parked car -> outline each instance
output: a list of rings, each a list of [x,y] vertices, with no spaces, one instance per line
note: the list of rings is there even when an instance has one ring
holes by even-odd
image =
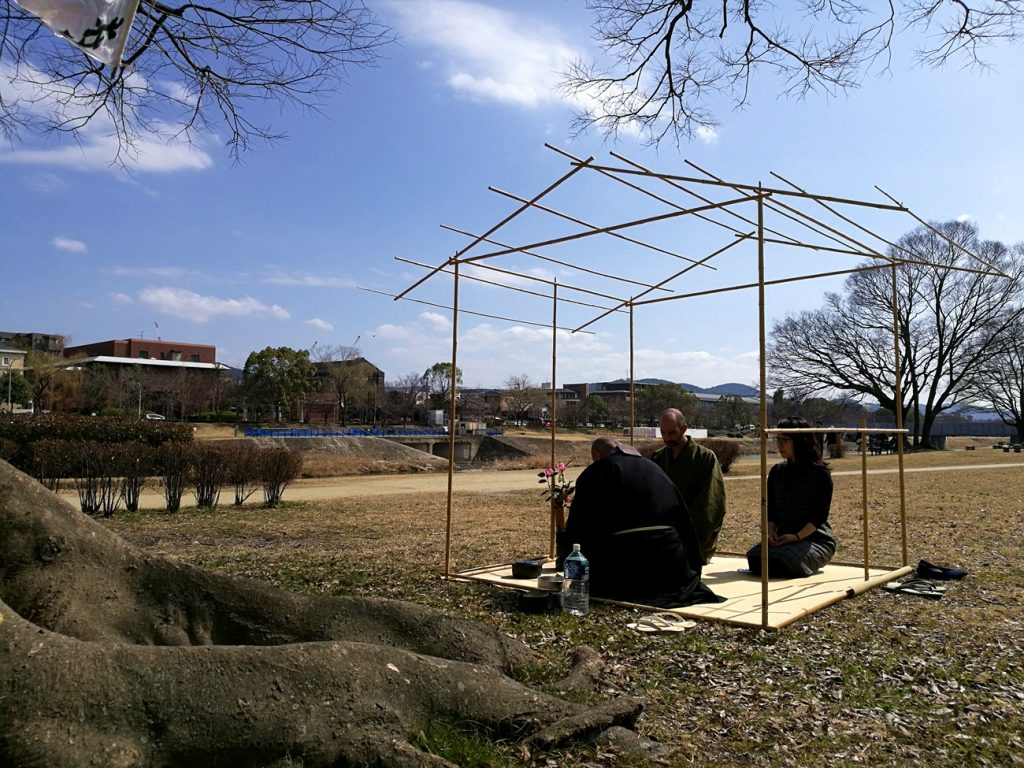
[[[145,413],[145,418],[149,420],[164,420],[167,418],[161,414],[155,413]]]

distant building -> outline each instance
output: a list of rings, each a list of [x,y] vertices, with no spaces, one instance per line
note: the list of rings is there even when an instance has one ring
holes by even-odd
[[[26,351],[35,351],[48,352],[52,354],[61,354],[65,345],[64,336],[56,334],[47,334],[35,332],[18,332],[0,331],[0,347],[9,347]]]
[[[176,363],[198,363],[216,365],[216,347],[211,345],[133,338],[120,340],[109,340],[89,344],[66,347],[63,354],[67,358],[91,358],[102,357],[128,359],[134,364],[141,360],[162,361]]]
[[[64,367],[79,370],[84,374],[103,373],[112,383],[111,397],[123,404],[132,401],[141,411],[145,400],[145,409],[183,417],[211,407],[211,393],[216,393],[227,372],[227,367],[216,362],[216,346],[210,345],[137,338],[131,338],[65,347],[63,355],[65,360]],[[130,399],[124,391],[133,387],[136,396]],[[80,401],[77,407],[84,407]]]

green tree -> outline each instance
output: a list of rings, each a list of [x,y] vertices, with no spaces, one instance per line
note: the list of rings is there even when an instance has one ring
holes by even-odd
[[[249,402],[262,414],[266,408],[274,411],[276,421],[280,421],[282,411],[290,412],[295,403],[316,388],[316,368],[310,360],[308,350],[295,350],[288,347],[268,347],[260,351],[250,353],[243,368],[242,385]]]
[[[754,406],[744,401],[741,397],[734,395],[722,395],[715,405],[715,418],[721,428],[732,430],[753,421]]]
[[[4,369],[0,377],[0,398],[6,408],[9,401],[14,407],[26,405],[32,398],[31,389],[24,375]]]
[[[448,410],[452,395],[452,364],[445,362],[437,362],[425,371],[422,378],[431,408]],[[462,371],[455,366],[455,382],[456,388],[461,387],[462,383]]]
[[[684,389],[679,384],[669,383],[648,386],[637,387],[637,407],[635,411],[638,425],[656,425],[662,412],[670,408],[677,408],[688,415],[694,412],[697,400],[695,396]]]
[[[189,139],[202,130],[223,135],[233,155],[246,150],[252,141],[281,138],[264,121],[249,115],[255,101],[274,100],[315,109],[327,91],[337,88],[348,68],[373,65],[380,49],[394,38],[363,0],[269,0],[255,4],[246,0],[229,0],[212,4],[164,4],[156,0],[142,0],[120,68],[102,67],[68,42],[51,34],[37,18],[10,0],[0,0],[0,60],[9,86],[0,100],[0,132],[12,138],[23,132],[84,132],[93,120],[109,125],[120,145],[119,159],[126,162],[137,139],[146,134],[166,134],[169,125]]]
[[[26,353],[25,364],[25,376],[31,390],[33,409],[37,412],[50,408],[54,405],[50,402],[59,390],[67,390],[73,387],[75,380],[79,377],[72,362],[43,351],[33,350]]]
[[[606,424],[611,421],[612,413],[606,401],[598,395],[590,394],[584,400],[584,422],[592,424]]]

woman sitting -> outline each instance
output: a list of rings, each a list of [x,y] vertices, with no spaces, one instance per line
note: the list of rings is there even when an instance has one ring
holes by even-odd
[[[772,467],[767,480],[768,556],[768,576],[776,578],[808,577],[832,560],[836,550],[836,544],[828,519],[833,489],[832,479],[826,462],[822,460],[821,448],[814,433],[809,431],[776,436],[778,452],[786,460]],[[762,557],[761,543],[748,550],[747,557],[750,572],[761,575]],[[776,426],[781,429],[810,428],[809,422],[801,418],[789,417]]]

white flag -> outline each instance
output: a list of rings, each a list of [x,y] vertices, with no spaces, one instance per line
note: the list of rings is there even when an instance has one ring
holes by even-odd
[[[94,58],[116,68],[120,63],[130,29],[139,5],[139,0],[15,0],[18,4],[41,19],[56,34],[67,39]]]

